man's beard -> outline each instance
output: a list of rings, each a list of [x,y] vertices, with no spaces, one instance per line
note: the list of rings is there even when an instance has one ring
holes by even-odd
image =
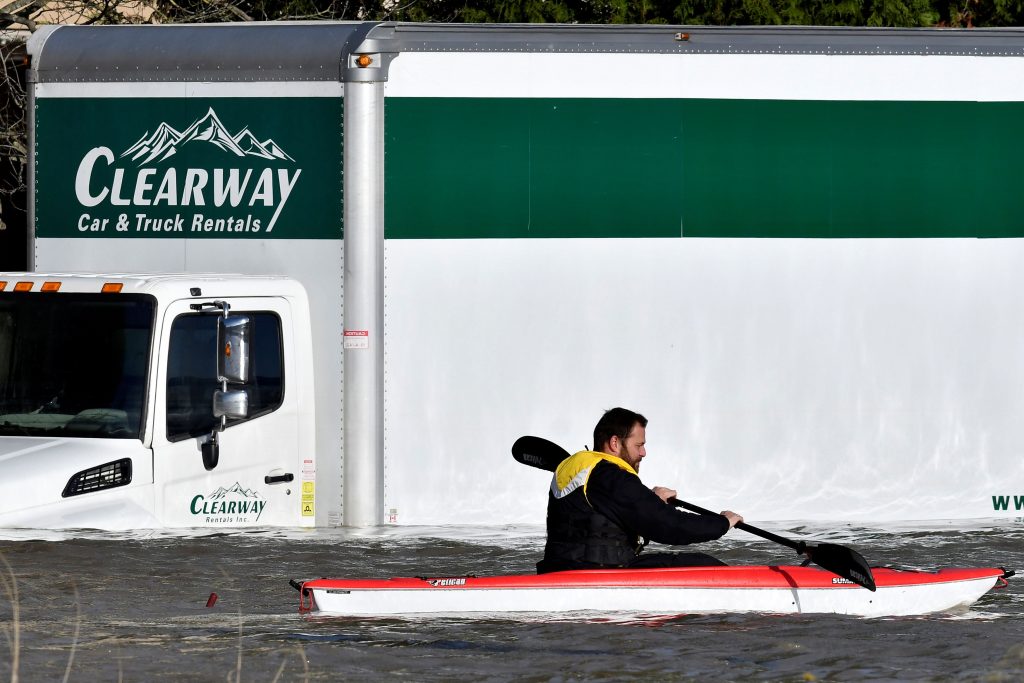
[[[639,472],[640,462],[640,458],[633,458],[629,457],[628,449],[626,452],[627,456],[626,458],[622,458],[638,473]]]

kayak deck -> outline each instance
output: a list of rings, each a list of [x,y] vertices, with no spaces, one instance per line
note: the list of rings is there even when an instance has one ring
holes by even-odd
[[[878,591],[871,592],[829,572],[810,566],[729,566],[652,569],[612,569],[567,571],[538,575],[406,577],[386,579],[318,579],[302,583],[300,609],[339,615],[401,615],[417,613],[622,611],[661,614],[737,612],[823,613],[877,616],[915,615],[966,608],[1012,573],[1000,568],[941,569],[933,572],[879,568],[873,570]]]

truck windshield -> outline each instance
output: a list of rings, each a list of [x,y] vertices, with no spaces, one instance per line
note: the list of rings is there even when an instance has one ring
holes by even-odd
[[[108,438],[140,438],[155,306],[155,299],[144,295],[49,293],[0,293],[0,436],[54,436]]]

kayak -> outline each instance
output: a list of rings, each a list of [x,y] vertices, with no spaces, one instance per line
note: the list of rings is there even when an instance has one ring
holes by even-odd
[[[537,575],[408,577],[384,579],[322,579],[291,583],[300,590],[300,611],[315,610],[324,615],[406,615],[419,613],[628,612],[660,615],[731,612],[844,614],[871,617],[916,615],[965,609],[1014,573],[1001,568],[954,568],[928,571],[882,568],[873,569],[877,590],[872,592],[830,572],[809,566],[723,566],[677,568],[576,570]]]

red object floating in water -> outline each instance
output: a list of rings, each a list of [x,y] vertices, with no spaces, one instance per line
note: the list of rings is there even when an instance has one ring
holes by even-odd
[[[207,609],[208,608],[212,607],[217,603],[218,596],[215,592],[211,593],[206,604]]]

